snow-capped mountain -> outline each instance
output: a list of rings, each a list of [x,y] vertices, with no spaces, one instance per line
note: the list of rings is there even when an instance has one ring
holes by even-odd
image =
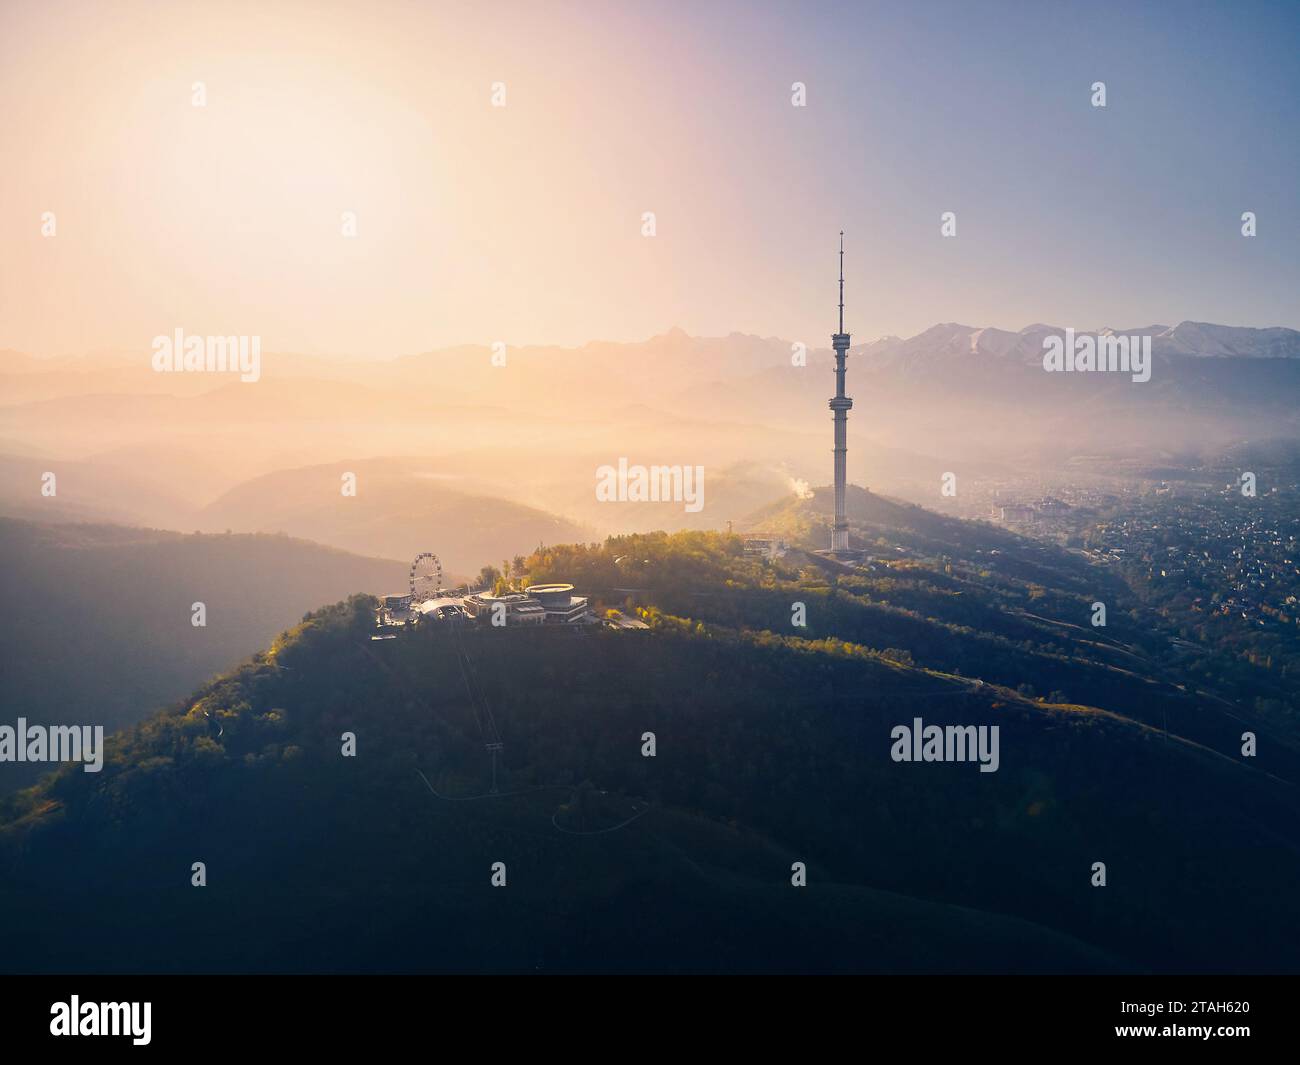
[[[862,356],[861,365],[890,369],[918,369],[949,360],[992,359],[1037,366],[1042,360],[1044,338],[1065,335],[1064,327],[1039,323],[1031,324],[1017,332],[945,322],[909,338],[885,337],[855,348],[853,354]],[[1158,360],[1177,358],[1300,359],[1300,331],[1281,327],[1251,328],[1185,321],[1174,327],[1158,324],[1129,328],[1075,329],[1075,336],[1150,336],[1153,356]]]
[[[1300,358],[1300,332],[1283,327],[1261,328],[1238,327],[1185,321],[1179,325],[1163,332],[1153,338],[1153,349],[1157,354],[1208,357],[1256,358]]]

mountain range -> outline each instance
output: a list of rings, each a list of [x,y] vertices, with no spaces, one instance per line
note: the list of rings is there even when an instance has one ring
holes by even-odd
[[[917,359],[971,356],[988,356],[1040,367],[1047,336],[1064,336],[1064,327],[1034,323],[1016,332],[994,328],[947,323],[936,325],[912,338],[882,337],[852,350],[873,366],[887,367]],[[1186,321],[1174,326],[1155,324],[1132,328],[1074,329],[1076,336],[1150,336],[1153,356],[1159,359],[1194,358],[1269,359],[1300,359],[1300,331],[1281,327],[1250,328]]]
[[[677,329],[638,343],[593,342],[578,348],[510,347],[500,365],[489,348],[466,346],[382,360],[266,353],[261,381],[249,385],[215,375],[153,374],[146,354],[110,353],[76,359],[42,359],[10,352],[0,356],[0,512],[37,521],[99,521],[217,532],[285,532],[358,552],[403,556],[413,547],[444,552],[449,565],[465,573],[546,542],[657,528],[723,528],[779,495],[828,480],[832,352],[809,342],[804,363],[790,340],[743,335],[696,339]],[[887,337],[854,346],[849,354],[849,479],[924,505],[936,505],[940,474],[953,470],[964,485],[1003,484],[1044,472],[1079,474],[1078,455],[1092,478],[1129,470],[1131,455],[1149,455],[1152,465],[1204,464],[1244,444],[1300,440],[1300,332],[1185,322],[1117,331],[1152,335],[1152,379],[1138,384],[1122,373],[1050,374],[1042,369],[1043,340],[1063,330],[1038,323],[1017,332],[944,323],[908,339]],[[601,503],[594,496],[594,471],[625,457],[630,463],[704,465],[708,483],[704,510]],[[347,509],[336,488],[341,472],[369,471]],[[59,475],[58,497],[41,494],[45,472]],[[453,505],[450,520],[438,527],[437,508]]]

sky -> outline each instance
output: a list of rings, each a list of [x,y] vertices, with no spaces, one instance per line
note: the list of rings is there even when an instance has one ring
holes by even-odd
[[[581,344],[591,340],[640,340],[678,326],[695,335],[758,334],[824,345],[835,328],[838,231],[846,231],[846,326],[858,342],[950,322],[1018,329],[1035,322],[1121,329],[1191,320],[1300,329],[1300,3],[596,3],[166,3],[6,0],[0,7],[0,347],[41,355],[148,349],[156,334],[260,335],[264,350],[388,357],[457,344]],[[1256,213],[1258,236],[1241,236],[1242,212]],[[956,236],[941,236],[941,215],[956,213]],[[1095,81],[1106,83],[1106,108],[1091,106]],[[792,106],[793,83],[806,86],[806,106]],[[344,236],[344,212],[354,213],[356,236]],[[42,235],[45,211],[54,213],[55,235]],[[505,106],[493,106],[494,83],[503,83]]]

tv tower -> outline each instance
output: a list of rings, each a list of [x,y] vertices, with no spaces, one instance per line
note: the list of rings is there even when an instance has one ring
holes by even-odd
[[[845,395],[846,356],[850,345],[850,335],[844,331],[843,231],[840,230],[839,331],[831,337],[835,355],[836,394],[828,403],[833,412],[834,426],[834,519],[831,547],[832,553],[845,553],[849,550],[847,521],[845,507],[846,497],[847,413],[853,407],[853,400]]]

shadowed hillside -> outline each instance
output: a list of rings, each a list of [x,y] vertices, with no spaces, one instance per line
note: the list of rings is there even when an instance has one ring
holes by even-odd
[[[317,613],[248,664],[123,736],[96,777],[73,768],[8,801],[0,841],[0,891],[41,901],[3,931],[0,954],[12,968],[370,970],[861,970],[898,971],[1295,970],[1300,864],[1295,787],[1239,760],[1104,709],[1031,700],[1007,687],[912,664],[896,644],[880,652],[836,638],[809,639],[644,610],[651,632],[418,629],[390,642],[370,642],[372,600],[361,597]],[[534,578],[549,564],[622,568],[636,555],[647,601],[707,592],[748,612],[784,579],[724,536],[624,537],[601,549],[551,549],[528,560]],[[1002,763],[990,774],[971,764],[893,762],[890,729],[917,716],[932,724],[999,725]],[[73,937],[53,918],[75,900],[85,914],[85,861],[97,870],[93,912]],[[500,795],[491,796],[487,715],[501,735]],[[191,862],[207,862],[208,888],[189,887]],[[808,888],[791,887],[791,862],[807,863]],[[1089,886],[1095,861],[1107,863],[1108,887]],[[490,886],[492,862],[507,866],[507,887]],[[340,756],[343,733],[356,734],[356,757]],[[645,732],[655,733],[656,757],[642,757]]]
[[[109,731],[132,723],[261,647],[317,603],[364,588],[378,593],[405,588],[407,564],[363,557],[282,536],[201,536],[104,525],[41,525],[0,518],[0,550],[6,562],[0,573],[0,595],[8,607],[0,621],[0,718],[10,724],[20,715],[34,723],[101,724]],[[0,791],[33,781],[35,765],[0,762]],[[206,604],[206,626],[192,626],[192,603]]]

